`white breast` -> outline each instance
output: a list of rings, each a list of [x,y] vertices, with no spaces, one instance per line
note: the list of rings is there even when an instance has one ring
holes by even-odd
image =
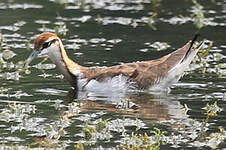
[[[81,89],[92,92],[107,93],[109,94],[119,92],[125,92],[132,88],[132,83],[129,83],[128,81],[128,77],[127,77],[123,75],[119,75],[112,78],[107,78],[103,81],[99,81],[95,80],[96,79],[90,80],[87,84],[87,80],[84,78],[80,78],[78,79],[78,83],[79,89]]]
[[[94,80],[89,81],[89,82],[86,86],[85,88],[90,91],[97,91],[108,92],[106,93],[114,91],[116,92],[125,91],[127,90],[129,85],[128,82],[128,78],[126,76],[120,75],[118,76],[116,76],[112,78],[108,78],[101,82]]]
[[[78,81],[78,85],[80,90],[78,97],[81,98],[86,98],[94,100],[98,99],[99,100],[103,99],[104,101],[107,97],[108,100],[116,101],[120,101],[123,98],[125,98],[127,93],[132,89],[134,89],[134,83],[128,82],[128,77],[127,77],[123,75],[119,75],[112,78],[107,78],[103,81],[91,80],[87,83],[87,80],[83,78],[82,80],[81,77]]]

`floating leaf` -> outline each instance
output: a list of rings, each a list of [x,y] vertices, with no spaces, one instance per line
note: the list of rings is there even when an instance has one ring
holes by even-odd
[[[75,149],[78,150],[84,150],[84,147],[82,143],[78,143],[75,145]]]
[[[12,58],[17,54],[10,50],[4,50],[2,54],[2,57],[6,60],[8,60]]]
[[[149,46],[154,48],[158,51],[165,50],[171,46],[167,43],[165,42],[157,42],[159,41],[155,42]]]
[[[192,12],[193,12],[192,17],[194,17],[194,23],[196,26],[196,27],[200,29],[201,28],[205,26],[206,19],[203,12],[203,6],[196,1],[198,0],[192,0],[193,4],[194,4]]]
[[[26,75],[31,74],[31,71],[27,69],[25,70],[25,74],[28,74]]]
[[[148,23],[148,24],[153,30],[157,30],[157,28],[153,25],[155,22],[156,16],[157,18],[157,13],[155,13],[149,18]]]
[[[17,72],[6,72],[2,74],[0,74],[0,78],[1,77],[7,80],[20,80],[18,79],[22,76],[19,75],[19,72],[15,71]]]
[[[2,33],[0,33],[0,52],[2,49],[3,38]]]
[[[34,67],[41,70],[46,70],[53,69],[57,66],[54,64],[44,64],[40,63],[34,66]]]
[[[66,26],[67,25],[61,25],[57,26],[54,28],[56,34],[57,33],[59,35],[65,36],[68,30]]]

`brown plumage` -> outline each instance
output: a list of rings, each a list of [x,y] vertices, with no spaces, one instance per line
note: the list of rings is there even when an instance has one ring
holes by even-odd
[[[102,81],[107,78],[116,76],[121,74],[129,77],[132,81],[136,82],[139,88],[141,89],[145,89],[150,87],[156,84],[159,80],[160,79],[166,77],[169,70],[173,68],[185,55],[191,45],[192,41],[189,41],[186,45],[179,49],[167,55],[155,60],[146,61],[130,63],[125,63],[125,64],[108,67],[99,68],[101,67],[92,68],[86,67],[81,69],[82,74],[83,73],[84,77],[88,79],[88,81],[89,81],[94,79],[98,81]]]
[[[128,77],[128,82],[132,82],[136,83],[138,89],[146,89],[151,87],[159,83],[163,80],[168,78],[169,81],[174,79],[174,74],[175,74],[175,81],[178,81],[184,70],[184,67],[188,66],[200,47],[201,47],[201,43],[197,48],[193,48],[193,44],[197,37],[197,36],[191,41],[190,41],[181,48],[167,55],[155,60],[145,61],[130,63],[125,63],[125,64],[108,67],[85,67],[78,64],[71,60],[68,56],[59,37],[55,34],[47,32],[40,34],[35,40],[34,45],[35,50],[39,53],[45,48],[49,51],[46,53],[50,58],[57,66],[61,71],[61,72],[72,85],[76,87],[77,81],[72,84],[73,80],[86,79],[86,83],[82,86],[86,86],[91,80],[95,80],[99,82],[102,82],[116,76],[121,75]],[[175,73],[169,73],[175,66],[178,66]],[[48,48],[44,47],[44,45],[48,44]],[[183,70],[178,72],[177,74],[177,69]],[[49,44],[50,41],[54,41],[53,42]],[[29,56],[29,62],[31,61]],[[56,55],[60,54],[61,56]]]

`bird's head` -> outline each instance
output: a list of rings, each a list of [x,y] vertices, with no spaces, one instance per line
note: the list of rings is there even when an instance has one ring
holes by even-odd
[[[51,58],[51,56],[54,57],[53,54],[56,53],[60,53],[60,45],[61,41],[60,39],[56,34],[48,32],[44,32],[37,37],[34,42],[34,48],[32,52],[27,59],[25,63],[25,66],[28,66],[31,61],[38,56],[42,56],[47,55]]]

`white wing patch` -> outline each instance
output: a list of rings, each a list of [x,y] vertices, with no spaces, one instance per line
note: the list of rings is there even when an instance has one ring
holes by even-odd
[[[87,79],[83,78],[78,79],[78,86],[80,91],[78,97],[81,98],[87,98],[92,100],[96,100],[98,97],[98,100],[104,99],[108,98],[108,100],[116,101],[117,100],[121,100],[121,99],[126,97],[126,93],[133,87],[131,82],[128,82],[128,77],[127,77],[123,75],[119,75],[112,78],[107,78],[103,81],[91,80],[88,82],[87,83]]]
[[[121,75],[117,75],[119,76],[116,76],[112,78],[107,78],[103,81],[100,82],[96,80],[92,80],[88,82],[88,83],[85,87],[86,90],[94,92],[96,91],[101,92],[107,93],[116,92],[124,92],[128,89],[129,85],[128,81],[128,77]]]

